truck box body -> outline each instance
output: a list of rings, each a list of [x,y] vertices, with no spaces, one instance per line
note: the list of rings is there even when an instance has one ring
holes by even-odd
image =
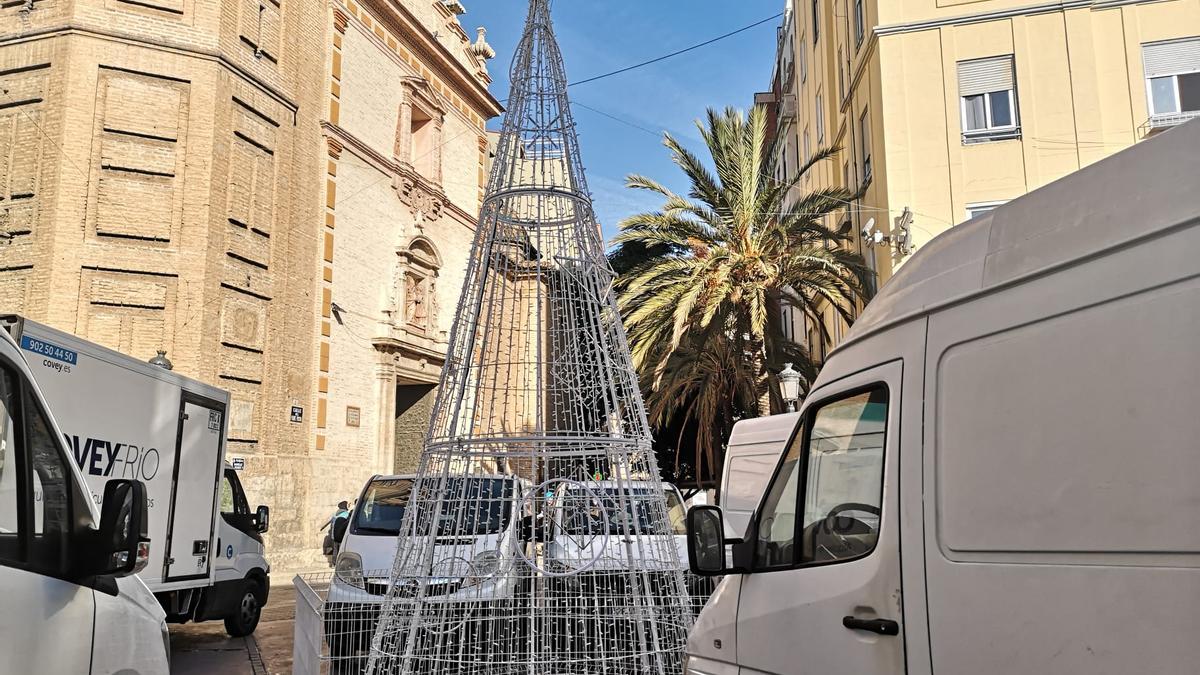
[[[0,322],[19,344],[37,382],[59,422],[67,444],[98,508],[107,480],[122,478],[142,480],[147,487],[151,558],[139,576],[154,593],[213,583],[212,545],[217,516],[217,497],[225,450],[225,419],[230,397],[227,392],[29,320],[11,315],[0,317]]]

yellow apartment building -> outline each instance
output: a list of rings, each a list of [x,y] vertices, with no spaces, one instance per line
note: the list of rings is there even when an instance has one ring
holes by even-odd
[[[952,226],[1200,114],[1200,0],[1066,0],[1059,2],[1008,0],[789,0],[780,32],[773,91],[757,96],[758,102],[774,106],[778,122],[776,147],[785,170],[795,170],[817,147],[840,147],[836,159],[816,167],[797,188],[804,191],[831,184],[865,189],[862,197],[840,214],[837,227],[850,234],[882,285],[913,251]],[[836,343],[845,327],[830,317],[827,337],[809,342],[818,358]],[[798,326],[814,339],[815,327]]]

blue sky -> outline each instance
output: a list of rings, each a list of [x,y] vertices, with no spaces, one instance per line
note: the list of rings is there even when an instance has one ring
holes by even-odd
[[[777,19],[721,41],[656,64],[570,89],[572,101],[604,112],[656,133],[647,133],[577,105],[574,109],[589,186],[607,239],[615,233],[618,221],[632,213],[655,208],[662,202],[651,194],[624,188],[624,177],[632,172],[648,175],[681,192],[688,186],[660,141],[665,129],[697,151],[703,149],[694,125],[707,106],[749,108],[754,92],[768,89],[775,47]],[[569,80],[577,81],[675,51],[782,12],[783,0],[558,0],[552,5],[555,27]],[[472,36],[477,26],[484,26],[498,55],[489,65],[493,93],[499,100],[508,97],[508,68],[523,27],[527,8],[527,0],[463,0],[468,12],[459,19]],[[499,128],[499,118],[491,126]]]

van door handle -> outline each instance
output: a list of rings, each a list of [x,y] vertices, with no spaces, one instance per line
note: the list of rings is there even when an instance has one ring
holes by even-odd
[[[859,619],[852,616],[845,616],[842,621],[843,626],[849,629],[870,631],[883,635],[895,636],[899,634],[899,625],[896,621],[885,619]]]

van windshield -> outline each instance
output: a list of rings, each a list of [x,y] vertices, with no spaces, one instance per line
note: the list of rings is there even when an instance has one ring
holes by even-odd
[[[479,478],[449,477],[441,504],[436,536],[453,536],[495,534],[507,529],[510,520],[513,497],[513,480],[508,478]],[[429,487],[436,489],[436,481]]]
[[[685,534],[682,500],[677,490],[673,488],[663,488],[667,509],[665,521],[656,516],[654,508],[656,488],[648,486],[635,486],[624,489],[626,498],[622,499],[620,490],[616,486],[592,488],[593,497],[582,491],[570,490],[563,501],[563,529],[570,534],[603,534],[605,515],[608,523],[608,534]],[[600,511],[602,502],[604,513]]]
[[[351,532],[357,535],[380,536],[395,536],[399,534],[402,520],[411,495],[413,479],[404,479],[384,479],[372,481],[356,506]]]

